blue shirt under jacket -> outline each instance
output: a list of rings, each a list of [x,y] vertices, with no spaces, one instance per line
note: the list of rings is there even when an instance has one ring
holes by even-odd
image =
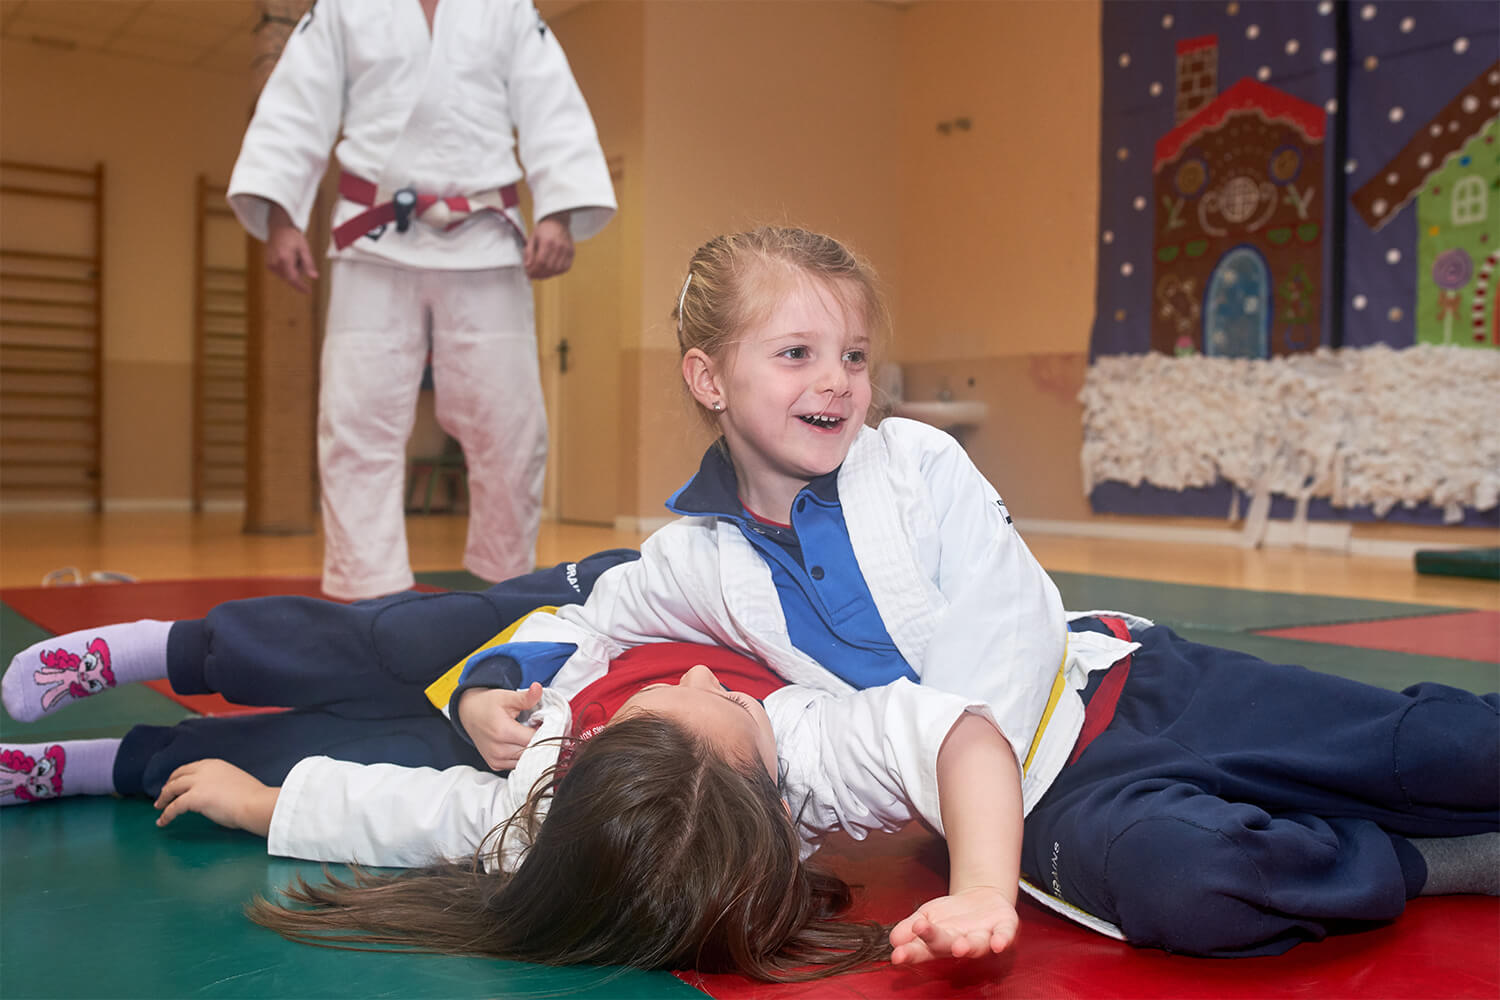
[[[735,473],[725,450],[716,444],[706,451],[697,474],[666,502],[669,510],[686,516],[714,516],[735,524],[770,566],[792,644],[857,689],[880,686],[903,677],[917,683],[919,678],[899,652],[882,621],[852,549],[837,492],[837,470],[813,480],[793,501],[791,528],[781,527],[753,518],[739,501]]]
[[[854,555],[837,493],[837,470],[815,480],[800,492],[793,504],[791,527],[780,527],[754,519],[739,502],[736,476],[725,451],[718,444],[707,449],[697,474],[667,500],[668,510],[683,516],[711,516],[734,523],[769,564],[792,643],[855,688],[877,687],[903,677],[916,683],[920,680],[899,652],[884,625]],[[462,674],[452,705],[469,686],[522,689],[534,681],[547,684],[577,648],[572,643],[509,643],[472,657]]]

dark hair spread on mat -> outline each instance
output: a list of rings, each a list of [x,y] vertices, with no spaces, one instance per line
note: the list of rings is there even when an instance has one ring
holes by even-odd
[[[760,761],[726,762],[707,742],[670,720],[643,713],[614,723],[577,748],[563,775],[556,767],[539,782],[521,813],[496,830],[471,860],[388,876],[355,869],[351,878],[312,885],[300,879],[284,893],[295,906],[280,906],[257,897],[246,909],[251,919],[293,940],[325,946],[396,945],[420,951],[484,956],[557,965],[586,964],[733,972],[768,981],[801,981],[842,972],[888,956],[887,928],[877,923],[840,920],[852,901],[849,885],[800,861],[798,836],[776,787]],[[521,824],[531,843],[514,874],[499,871],[488,845],[502,842],[511,824]]]

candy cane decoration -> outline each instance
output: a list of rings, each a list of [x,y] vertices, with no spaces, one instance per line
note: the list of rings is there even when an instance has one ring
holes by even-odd
[[[1475,342],[1482,343],[1485,339],[1485,321],[1490,279],[1500,258],[1500,250],[1496,250],[1488,256],[1479,271],[1472,298],[1471,315],[1471,331]],[[1500,344],[1500,315],[1496,315],[1496,326],[1491,332],[1491,343]]]

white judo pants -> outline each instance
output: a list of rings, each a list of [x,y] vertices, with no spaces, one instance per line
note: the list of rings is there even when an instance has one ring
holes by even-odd
[[[322,591],[339,599],[369,598],[413,586],[404,522],[405,446],[412,429],[424,366],[431,348],[437,420],[461,445],[467,463],[470,500],[464,567],[485,580],[500,581],[533,569],[548,443],[535,336],[532,290],[520,267],[467,271],[410,269],[363,261],[334,260],[321,365],[318,446],[325,545]]]

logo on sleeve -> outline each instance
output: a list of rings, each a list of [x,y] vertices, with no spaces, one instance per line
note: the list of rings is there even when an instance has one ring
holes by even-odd
[[[1014,524],[1003,499],[997,497],[996,502],[997,508],[1007,524]]]

